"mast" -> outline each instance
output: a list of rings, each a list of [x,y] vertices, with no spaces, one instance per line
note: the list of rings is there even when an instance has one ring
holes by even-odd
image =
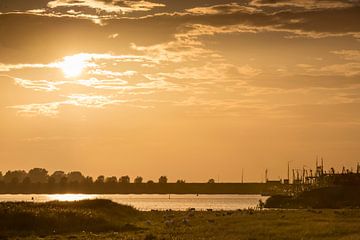
[[[243,172],[244,169],[242,167],[242,173],[241,182],[244,183],[243,180],[244,182],[244,177],[243,179],[244,175],[244,170]]]

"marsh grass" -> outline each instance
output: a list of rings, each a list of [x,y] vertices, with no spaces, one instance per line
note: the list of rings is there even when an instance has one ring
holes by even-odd
[[[13,235],[13,234],[24,235],[31,233],[38,234],[60,234],[87,231],[85,232],[96,232],[119,231],[134,229],[129,223],[139,216],[138,211],[131,207],[117,204],[109,200],[102,200],[88,200],[72,202],[59,202],[57,201],[45,203],[17,202],[12,202],[0,203],[0,232],[4,234]]]
[[[167,211],[140,212],[130,207],[121,205],[105,200],[87,200],[73,203],[53,202],[40,204],[28,203],[0,203],[0,210],[1,214],[0,226],[2,234],[8,227],[14,235],[7,235],[15,239],[36,239],[40,236],[46,239],[101,239],[138,240],[255,240],[303,240],[307,239],[322,240],[333,240],[338,239],[347,240],[360,239],[360,209],[317,209],[242,211],[187,211],[183,212]]]

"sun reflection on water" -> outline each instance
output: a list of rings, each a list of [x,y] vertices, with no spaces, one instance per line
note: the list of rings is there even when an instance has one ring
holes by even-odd
[[[53,194],[48,196],[49,200],[54,201],[77,201],[89,199],[93,199],[97,198],[97,195],[81,194]]]

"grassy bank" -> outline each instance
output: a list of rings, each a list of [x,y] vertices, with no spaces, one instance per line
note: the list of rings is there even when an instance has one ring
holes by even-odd
[[[117,204],[109,200],[102,200],[87,200],[76,202],[58,202],[58,201],[43,203],[21,202],[4,202],[0,203],[0,231],[2,236],[23,235],[28,235],[30,234],[43,235],[61,234],[83,232],[102,232],[126,230],[131,228],[130,223],[136,220],[140,215],[136,210],[129,206],[125,206]]]
[[[49,239],[112,239],[135,240],[184,240],[199,239],[234,240],[243,239],[247,240],[290,239],[324,239],[328,240],[343,239],[347,240],[360,239],[360,210],[355,209],[333,210],[274,210],[252,211],[222,211],[196,212],[192,211],[182,212],[167,211],[139,212],[131,208],[113,203],[109,201],[96,200],[94,201],[82,201],[74,203],[63,203],[55,202],[42,204],[20,203],[3,203],[0,208],[2,213],[0,225],[2,237],[12,239]]]
[[[300,209],[303,208],[324,209],[325,208],[330,209],[353,208],[360,208],[360,186],[332,186],[328,187],[318,188],[303,192],[298,195],[294,196],[283,196],[279,195],[270,197],[266,202],[265,205],[268,208]]]

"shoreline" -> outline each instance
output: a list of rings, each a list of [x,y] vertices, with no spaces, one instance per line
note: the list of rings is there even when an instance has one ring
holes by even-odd
[[[128,195],[124,194],[106,195],[92,195],[76,194],[32,195],[34,194],[25,195],[21,194],[17,195],[7,195],[0,195],[0,202],[4,202],[8,201],[15,202],[38,202],[42,203],[55,200],[64,201],[77,201],[89,199],[107,199],[119,204],[131,205],[137,209],[144,211],[159,210],[170,210],[168,209],[186,211],[187,209],[194,208],[197,210],[205,210],[209,209],[216,210],[236,210],[241,209],[254,208],[258,205],[260,200],[264,202],[268,198],[257,194],[253,195],[244,195],[240,194],[228,195],[202,195],[190,194],[182,195],[154,194],[146,194],[138,195],[132,194]]]
[[[260,194],[268,192],[269,188],[274,185],[263,183],[80,183],[76,182],[63,184],[61,183],[16,183],[16,184],[0,182],[0,194],[62,194],[72,192],[70,193],[89,194]]]

